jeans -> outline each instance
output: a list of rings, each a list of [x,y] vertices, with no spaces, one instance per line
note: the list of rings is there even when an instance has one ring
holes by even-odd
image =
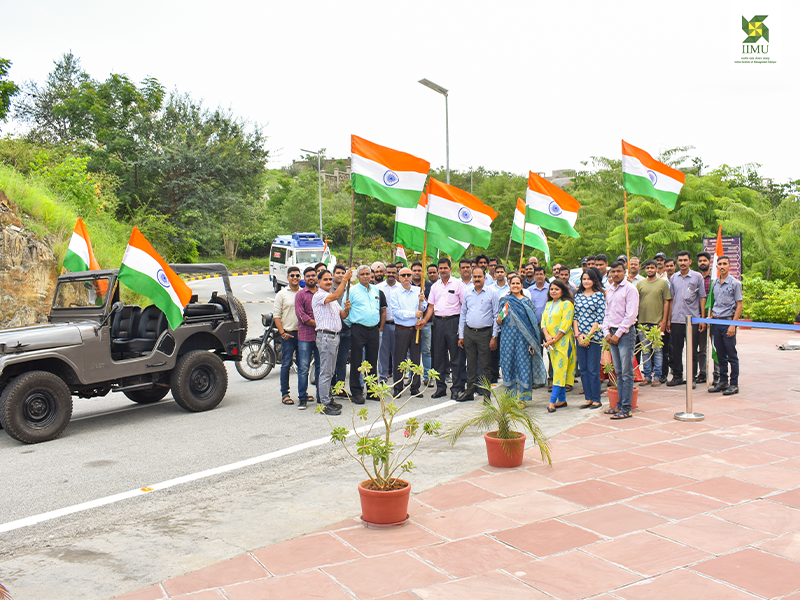
[[[349,328],[346,330],[343,329],[339,337],[340,338],[337,356],[334,378],[331,385],[334,385],[340,381],[346,381],[347,372],[346,372],[348,357],[351,346],[351,336]]]
[[[596,343],[590,343],[586,348],[577,343],[577,357],[580,368],[580,374],[586,401],[601,402],[600,393],[600,361],[602,350],[601,344]]]
[[[281,339],[281,345],[282,361],[281,365],[280,378],[281,397],[284,398],[290,395],[289,376],[291,367],[295,354],[298,354],[298,363],[299,359],[297,333],[295,333],[288,339]]]
[[[734,385],[738,386],[739,366],[738,354],[736,348],[736,334],[732,337],[727,336],[728,325],[711,325],[711,331],[714,347],[716,351],[719,364],[719,383],[728,383],[728,366],[730,363],[730,385]],[[726,318],[724,317],[714,317],[717,318]]]
[[[428,322],[420,331],[421,360],[424,369],[423,374],[424,379],[428,379],[428,373],[432,366],[431,348],[432,324]]]
[[[309,399],[308,394],[308,378],[312,354],[315,361],[315,372],[317,384],[316,388],[316,397],[319,401],[319,372],[320,362],[319,355],[315,341],[298,341],[299,356],[298,365],[298,399]]]
[[[684,374],[683,355],[687,332],[685,323],[671,323],[672,363],[673,379],[684,379]],[[699,331],[699,325],[692,324],[692,331],[693,337],[692,344],[693,362],[692,366],[693,373],[686,373],[686,378],[689,382],[696,376],[699,368],[698,360],[698,356],[701,333]]]
[[[317,331],[317,340],[316,344],[319,358],[318,362],[319,368],[317,379],[317,386],[318,398],[324,405],[328,405],[332,402],[331,391],[331,383],[334,376],[340,339],[338,335],[329,334],[321,331]]]
[[[662,359],[663,355],[662,348],[654,349],[651,343],[646,340],[643,328],[653,326],[649,324],[640,324],[639,336],[642,343],[642,362],[640,363],[642,367],[643,376],[645,380],[657,379],[661,379],[662,367]]]
[[[619,338],[618,344],[610,344],[612,359],[617,376],[617,386],[619,399],[618,403],[617,410],[623,412],[630,412],[632,405],[632,400],[634,380],[633,365],[633,351],[635,343],[634,331],[630,330]],[[610,330],[613,335],[617,328],[611,328]]]

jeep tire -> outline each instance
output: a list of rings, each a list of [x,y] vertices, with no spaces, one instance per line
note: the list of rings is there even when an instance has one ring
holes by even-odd
[[[170,390],[170,387],[160,386],[154,386],[154,388],[128,391],[123,392],[125,396],[134,402],[141,404],[149,404],[158,402],[165,397]]]
[[[186,410],[194,412],[206,411],[214,408],[220,403],[226,394],[228,382],[227,371],[222,360],[217,355],[205,350],[194,350],[180,357],[171,375],[171,388],[173,396],[177,404]]]
[[[57,375],[44,371],[31,371],[18,376],[8,384],[0,397],[0,420],[2,426],[11,437],[23,443],[38,443],[54,439],[61,434],[71,419],[73,405],[70,391],[66,384]]]
[[[223,306],[224,312],[232,312],[234,309],[237,313],[241,328],[239,345],[243,345],[247,338],[248,324],[248,320],[246,312],[242,303],[235,297],[231,295],[232,305],[227,296],[223,294],[217,296],[215,302]]]

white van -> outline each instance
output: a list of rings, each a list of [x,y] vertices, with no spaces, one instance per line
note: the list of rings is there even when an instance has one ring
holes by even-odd
[[[297,266],[302,273],[306,267],[315,265],[320,262],[327,262],[332,265],[335,264],[335,257],[331,256],[329,260],[325,261],[323,257],[325,250],[325,242],[314,233],[299,232],[289,235],[277,236],[272,243],[270,254],[270,264],[269,271],[275,292],[288,285],[287,271],[290,266]]]

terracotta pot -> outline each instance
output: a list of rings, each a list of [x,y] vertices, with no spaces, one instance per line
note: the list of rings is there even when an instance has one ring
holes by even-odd
[[[610,408],[615,409],[617,405],[618,401],[618,389],[609,387],[607,391],[608,391],[608,396],[609,404]],[[634,386],[631,404],[632,409],[638,409],[638,395],[639,389]]]
[[[397,480],[407,485],[400,489],[385,491],[367,489],[363,486],[371,481],[366,480],[359,483],[358,487],[362,509],[362,519],[365,523],[379,525],[398,525],[403,523],[407,520],[411,486],[407,481]]]
[[[488,462],[490,466],[505,468],[511,468],[520,466],[524,457],[524,449],[526,437],[523,433],[515,432],[519,437],[512,440],[501,440],[497,437],[497,431],[486,433],[484,437],[486,445]],[[511,447],[511,454],[506,454],[509,444]],[[505,441],[506,449],[502,448]]]
[[[740,318],[739,321],[750,322],[754,321],[752,319]],[[743,326],[738,326],[740,329],[745,330],[750,330],[753,328],[749,327]]]

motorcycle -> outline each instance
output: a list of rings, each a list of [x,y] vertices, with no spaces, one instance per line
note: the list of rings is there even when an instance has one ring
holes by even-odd
[[[273,314],[262,314],[262,323],[265,328],[261,337],[246,340],[242,346],[241,353],[241,360],[236,363],[236,368],[240,375],[249,380],[260,380],[268,375],[280,359],[281,349],[281,338],[275,326]]]

